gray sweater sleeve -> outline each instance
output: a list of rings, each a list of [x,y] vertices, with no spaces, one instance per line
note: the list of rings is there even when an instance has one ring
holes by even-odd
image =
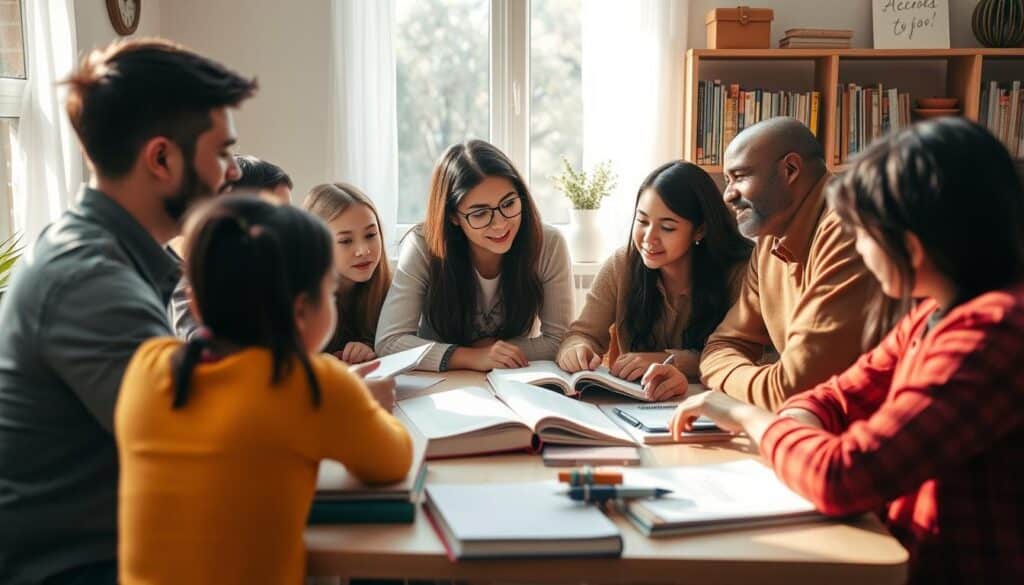
[[[544,239],[538,269],[544,293],[544,302],[540,311],[541,333],[539,337],[517,337],[507,341],[522,349],[527,360],[554,360],[561,342],[575,313],[570,254],[565,239],[557,228],[545,225],[543,229]]]
[[[376,333],[375,350],[378,356],[384,356],[423,345],[434,341],[419,336],[419,326],[423,312],[429,275],[429,264],[425,240],[414,230],[406,236],[402,244],[391,285],[381,311]],[[441,359],[451,344],[435,343],[419,364],[419,369],[439,372]]]

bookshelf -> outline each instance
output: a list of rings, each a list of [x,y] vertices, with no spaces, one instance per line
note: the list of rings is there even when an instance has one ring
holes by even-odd
[[[698,141],[698,81],[720,79],[723,84],[733,83],[775,91],[819,92],[821,96],[818,139],[822,141],[829,169],[839,173],[847,168],[847,162],[836,158],[836,134],[839,130],[835,106],[841,98],[837,86],[852,83],[868,85],[881,83],[887,87],[897,87],[910,93],[912,102],[921,97],[946,96],[960,98],[961,114],[975,121],[979,119],[982,84],[991,81],[1024,80],[1024,49],[961,48],[928,50],[824,49],[737,49],[733,50],[691,49],[687,51],[684,82],[684,160],[696,160]],[[701,165],[710,175],[722,174],[721,165]]]

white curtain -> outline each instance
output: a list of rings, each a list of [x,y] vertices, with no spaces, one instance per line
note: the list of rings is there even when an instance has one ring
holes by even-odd
[[[683,84],[689,0],[584,0],[583,5],[583,150],[584,167],[589,169],[601,161],[611,160],[618,179],[616,190],[603,202],[600,213],[603,225],[610,226],[605,244],[613,248],[623,245],[627,240],[637,189],[645,176],[659,164],[682,157],[683,141]]]
[[[392,35],[394,0],[333,0],[331,7],[332,56],[331,63],[331,98],[328,109],[329,137],[328,163],[331,180],[339,180],[351,183],[365,192],[377,205],[387,242],[395,242],[398,198],[398,159],[396,105],[396,74]]]
[[[34,242],[39,232],[65,210],[73,200],[82,182],[83,165],[78,143],[64,110],[65,88],[56,84],[73,70],[76,57],[76,34],[73,0],[33,0],[21,4],[25,10],[25,45],[28,64],[26,90],[23,96],[21,113],[14,139],[13,160],[13,217],[15,230],[21,233],[26,244]]]

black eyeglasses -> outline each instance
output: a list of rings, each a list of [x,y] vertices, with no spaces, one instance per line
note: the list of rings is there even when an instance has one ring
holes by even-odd
[[[494,212],[497,211],[508,220],[519,216],[522,212],[522,205],[521,196],[517,196],[503,200],[498,206],[477,208],[467,214],[457,210],[455,212],[464,217],[467,223],[474,229],[484,229],[492,224],[494,217]]]

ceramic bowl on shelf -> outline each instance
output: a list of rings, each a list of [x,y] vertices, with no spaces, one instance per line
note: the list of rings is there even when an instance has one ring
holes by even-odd
[[[915,108],[913,111],[916,116],[921,119],[926,119],[947,116],[955,116],[960,114],[960,108]]]
[[[953,109],[957,109],[959,105],[959,99],[954,97],[932,97],[928,98],[920,98],[916,100],[919,109],[934,110],[942,109],[944,110]]]

